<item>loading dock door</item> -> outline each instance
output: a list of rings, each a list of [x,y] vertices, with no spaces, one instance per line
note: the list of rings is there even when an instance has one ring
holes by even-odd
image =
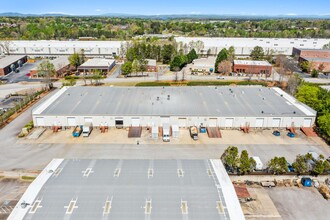
[[[215,118],[210,118],[208,124],[209,127],[217,127],[217,119]]]
[[[170,118],[168,117],[161,117],[161,125],[168,124],[170,123]]]
[[[281,119],[279,118],[273,118],[272,124],[272,128],[273,127],[277,128],[280,127],[281,121]]]
[[[69,127],[73,127],[77,125],[75,117],[69,117],[68,116],[67,121]]]
[[[44,117],[36,117],[36,120],[37,126],[45,126],[45,121]]]
[[[229,128],[233,127],[234,122],[234,118],[226,118],[225,121],[225,127]]]
[[[185,118],[179,118],[179,127],[186,127],[187,126],[186,123],[187,119]]]
[[[85,117],[84,119],[85,123],[93,123],[93,118],[91,117]]]
[[[312,125],[311,126],[312,122],[312,119],[310,118],[304,118],[303,128],[304,127],[311,127]]]
[[[132,118],[132,127],[140,127],[140,119],[138,118]]]
[[[254,127],[261,128],[264,126],[264,119],[262,118],[257,118],[256,121],[256,126]]]

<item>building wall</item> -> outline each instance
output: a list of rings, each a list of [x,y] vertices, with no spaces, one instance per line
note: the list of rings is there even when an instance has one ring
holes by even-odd
[[[148,72],[157,72],[157,66],[151,66],[150,65],[146,66],[147,73]]]
[[[308,50],[302,50],[300,54],[301,57],[314,58],[330,58],[330,50],[323,50],[325,51],[319,50],[314,50],[316,51]]]
[[[19,60],[16,61],[8,65],[4,68],[0,68],[0,76],[3,76],[8,74],[12,71],[10,67],[13,63],[17,68],[18,66],[18,62]],[[27,62],[27,56],[23,57],[22,59],[19,59],[22,61],[22,65],[23,64]]]
[[[265,74],[263,73],[271,74],[272,72],[272,66],[267,66],[253,65],[235,64],[233,66],[233,71],[239,73],[246,73],[261,74],[259,73]]]
[[[86,119],[91,118],[94,127],[98,127],[102,124],[107,123],[111,127],[115,127],[115,120],[123,120],[124,124],[124,127],[128,127],[132,126],[132,118],[140,118],[140,126],[144,127],[151,126],[161,126],[165,123],[169,123],[171,125],[178,125],[182,128],[192,126],[201,126],[199,125],[208,126],[216,126],[222,128],[238,128],[249,125],[252,128],[256,128],[260,127],[265,128],[284,128],[292,126],[293,123],[295,127],[306,126],[304,120],[307,119],[311,120],[310,128],[315,122],[315,117],[311,116],[287,117],[188,117],[184,116],[180,117],[176,116],[171,117],[149,116],[143,116],[139,117],[133,116],[124,116],[122,117],[112,116],[45,116],[33,115],[33,120],[36,127],[40,126],[37,118],[43,118],[43,122],[45,127],[52,127],[55,123],[63,126],[68,127],[68,118],[75,118],[76,122],[76,125],[83,125]],[[279,127],[274,125],[274,119],[279,119],[280,121]],[[229,126],[227,121],[232,121],[233,124]],[[260,119],[264,120],[261,127],[260,125]],[[257,124],[259,120],[259,126]]]

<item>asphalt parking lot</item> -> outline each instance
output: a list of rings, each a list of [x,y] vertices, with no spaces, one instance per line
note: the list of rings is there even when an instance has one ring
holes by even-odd
[[[289,220],[328,220],[330,215],[330,201],[325,200],[318,191],[314,187],[310,188],[294,188],[274,187],[276,188],[267,189],[268,193],[275,205],[283,220]]]
[[[25,63],[21,68],[20,66],[19,71],[18,73],[14,72],[12,72],[1,78],[4,80],[8,83],[16,83],[25,81],[28,82],[37,82],[41,80],[35,79],[30,79],[28,75],[26,74],[29,74],[30,70],[37,66],[42,61],[38,61],[34,63]]]

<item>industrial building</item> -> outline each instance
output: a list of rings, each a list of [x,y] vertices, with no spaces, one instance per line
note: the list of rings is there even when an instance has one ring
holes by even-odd
[[[201,126],[226,128],[231,129],[246,126],[253,128],[275,128],[298,127],[312,127],[315,122],[316,111],[298,101],[277,87],[270,88],[255,86],[234,87],[230,86],[221,87],[212,86],[208,87],[115,87],[64,87],[53,96],[32,111],[34,126],[39,127],[50,127],[55,124],[67,127],[72,127],[91,122],[95,128],[105,123],[111,127],[146,127],[161,126],[165,124],[176,125],[182,128],[192,126]]]
[[[185,53],[188,53],[190,49],[192,49],[189,45],[193,42],[197,42],[199,41],[203,43],[203,48],[194,48],[199,54],[216,56],[223,48],[228,48],[232,45],[235,49],[235,54],[238,56],[249,56],[256,45],[263,48],[266,53],[273,51],[273,55],[282,54],[291,56],[294,48],[306,48],[321,49],[325,44],[329,43],[330,39],[290,38],[221,38],[199,37],[176,37],[175,39],[179,45],[179,49],[183,49]]]
[[[6,56],[2,58],[0,58],[0,76],[4,76],[15,70],[15,69],[21,65],[22,65],[27,62],[27,56],[23,55],[12,55],[10,56]],[[15,66],[13,70],[12,67],[13,64]]]
[[[103,72],[107,72],[111,70],[116,64],[115,65],[115,60],[111,59],[95,58],[88,60],[80,66],[78,68],[79,71],[87,72],[91,72],[94,70],[99,70]]]
[[[49,61],[54,65],[54,66],[57,77],[58,76],[62,75],[64,72],[68,70],[70,66],[70,62],[69,61],[68,56],[61,56]],[[37,66],[30,70],[30,77],[38,77],[38,66]]]
[[[80,220],[102,219],[123,220],[154,220],[206,219],[211,220],[241,220],[245,219],[234,188],[224,167],[219,159],[215,160],[72,160],[54,159],[31,184],[9,216],[8,220],[21,220],[25,219],[34,220],[57,220],[61,219]]]
[[[154,59],[146,59],[147,64],[146,65],[146,71],[149,72],[157,72],[157,61]]]
[[[120,49],[124,41],[68,41],[46,40],[41,40],[39,41],[10,41],[9,46],[9,53],[12,55],[18,55],[41,56],[56,56],[71,55],[74,53],[80,53],[83,49],[85,56],[114,56],[120,54]],[[0,55],[2,52],[0,46]]]
[[[214,56],[209,56],[211,57],[195,59],[192,63],[187,65],[190,71],[197,73],[212,73],[214,70],[216,59],[216,57]]]
[[[178,44],[178,50],[183,49],[184,53],[188,53],[190,49],[196,49],[197,53],[204,55],[211,55],[215,56],[224,48],[228,48],[234,45],[236,56],[249,56],[255,46],[261,46],[266,53],[273,51],[274,55],[280,54],[291,56],[294,48],[304,48],[321,49],[325,44],[329,43],[330,39],[288,38],[222,38],[200,37],[175,37],[175,39]],[[12,55],[47,56],[70,55],[83,49],[86,56],[106,56],[125,55],[124,52],[127,45],[127,41],[67,41],[45,40],[41,40],[39,41],[10,41],[9,45],[9,53]],[[203,43],[202,47],[196,46],[191,47],[190,43],[199,41]],[[8,52],[2,50],[0,46],[0,54]]]
[[[311,69],[316,69],[317,71],[322,64],[323,66],[323,72],[330,72],[330,50],[312,49],[305,49],[293,48],[293,56],[294,56],[298,57],[299,62],[303,62],[306,61],[311,62]]]
[[[265,74],[269,75],[272,74],[272,65],[267,61],[263,61],[245,60],[234,60],[233,65],[233,72],[239,73],[256,74]]]

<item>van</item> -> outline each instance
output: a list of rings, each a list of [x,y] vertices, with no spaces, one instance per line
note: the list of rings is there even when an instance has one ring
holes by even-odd
[[[88,122],[84,124],[82,133],[83,135],[83,137],[89,137],[89,136],[93,129],[92,123],[90,122]]]
[[[260,158],[256,156],[251,157],[255,160],[256,164],[255,170],[258,171],[262,171],[263,169],[263,163],[262,163]]]

